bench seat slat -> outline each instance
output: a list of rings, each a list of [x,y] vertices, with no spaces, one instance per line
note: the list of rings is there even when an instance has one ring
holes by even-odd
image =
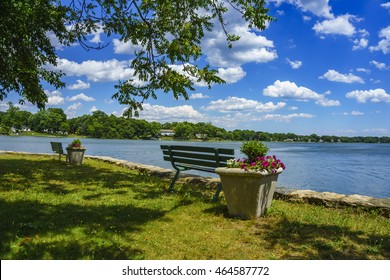
[[[186,164],[177,164],[176,166],[188,169],[201,171],[207,172],[214,173],[215,168],[213,167],[209,168],[205,167],[192,165]]]

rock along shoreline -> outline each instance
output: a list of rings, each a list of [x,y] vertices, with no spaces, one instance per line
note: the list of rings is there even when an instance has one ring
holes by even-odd
[[[387,218],[390,218],[390,198],[376,198],[357,194],[349,195],[327,192],[317,192],[310,190],[296,190],[285,188],[277,187],[273,198],[299,203],[305,203],[324,206],[327,207],[340,208],[349,207],[362,208],[368,210],[377,210],[382,215]],[[162,178],[171,179],[175,173],[172,169],[167,169],[155,166],[136,163],[104,156],[94,156],[86,155],[85,158],[102,161],[108,163],[117,165],[130,170],[137,170],[141,173]],[[197,185],[200,184],[212,186],[216,187],[219,182],[219,178],[204,177],[202,176],[191,174],[183,174],[179,177],[179,181],[189,184]],[[57,156],[56,154],[2,151],[0,149],[0,153],[15,154],[36,155]]]

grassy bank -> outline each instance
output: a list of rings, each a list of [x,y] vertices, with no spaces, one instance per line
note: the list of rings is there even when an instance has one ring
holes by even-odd
[[[174,194],[166,193],[170,181],[139,174],[114,165],[87,159],[82,167],[73,167],[58,161],[56,157],[0,154],[0,259],[7,259],[390,259],[390,220],[376,214],[352,209],[329,209],[318,206],[296,204],[275,200],[270,210],[265,217],[257,220],[240,220],[229,217],[223,197],[216,205],[209,202],[213,192],[207,189],[180,187]]]
[[[12,133],[7,136],[26,136],[43,137],[47,137],[54,138],[52,137],[69,138],[87,138],[86,136],[73,134],[57,134],[45,133],[30,131],[23,131],[16,133]]]

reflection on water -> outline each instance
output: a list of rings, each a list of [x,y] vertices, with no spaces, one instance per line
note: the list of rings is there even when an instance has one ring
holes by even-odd
[[[287,168],[279,177],[278,182],[279,186],[298,189],[311,189],[317,191],[324,191],[348,194],[360,194],[377,197],[390,197],[390,148],[390,144],[358,144],[330,143],[273,143],[266,143],[270,150],[269,154],[274,154],[284,162]],[[82,139],[83,144],[87,147],[86,154],[93,155],[108,156],[120,159],[172,169],[169,162],[163,161],[160,146],[162,144],[210,146],[235,149],[237,159],[243,157],[239,150],[242,142],[189,142],[167,141],[119,140],[87,139]],[[73,140],[69,138],[21,137],[0,136],[0,150],[6,150],[51,153],[49,141],[60,141],[65,146]],[[204,175],[206,173],[197,173]],[[215,174],[206,174],[210,176]]]

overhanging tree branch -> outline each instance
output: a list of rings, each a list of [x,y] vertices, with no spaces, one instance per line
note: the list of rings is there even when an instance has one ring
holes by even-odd
[[[2,0],[0,6],[0,100],[4,100],[10,92],[19,94],[22,100],[28,100],[42,109],[48,101],[41,82],[46,82],[59,89],[65,85],[61,80],[62,73],[47,69],[47,65],[55,66],[58,57],[55,49],[47,36],[51,31],[65,47],[77,41],[85,50],[105,48],[109,43],[93,45],[87,40],[91,33],[100,31],[108,37],[115,35],[125,42],[130,42],[140,48],[133,55],[131,66],[134,70],[134,77],[127,81],[120,82],[115,87],[118,91],[113,95],[120,103],[129,105],[129,112],[137,113],[142,107],[142,103],[149,98],[157,98],[157,92],[171,93],[176,100],[181,97],[188,98],[188,91],[194,90],[194,81],[209,85],[224,83],[215,70],[208,66],[202,67],[199,59],[202,55],[201,42],[206,32],[212,31],[215,19],[219,22],[226,36],[228,46],[232,47],[232,42],[239,39],[238,34],[229,34],[225,17],[228,10],[227,5],[240,12],[243,18],[247,21],[250,28],[264,29],[267,21],[272,21],[264,0],[71,0],[67,5],[59,0],[31,0],[27,1],[11,0]],[[182,73],[170,65],[182,65]]]

